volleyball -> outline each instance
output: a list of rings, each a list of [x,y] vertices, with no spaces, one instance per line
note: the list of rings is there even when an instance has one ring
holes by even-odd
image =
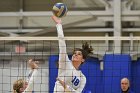
[[[53,7],[52,12],[53,10],[53,13],[55,16],[60,18],[66,16],[68,10],[66,5],[62,3],[56,3]]]

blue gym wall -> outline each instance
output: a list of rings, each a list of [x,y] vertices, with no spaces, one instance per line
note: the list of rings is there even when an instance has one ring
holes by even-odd
[[[140,93],[140,59],[139,57],[137,61],[133,61],[132,64],[131,68],[132,66],[132,85],[131,85],[133,89],[134,92],[136,93]]]
[[[137,60],[137,62],[131,62],[131,58],[130,55],[124,54],[105,54],[103,58],[104,65],[104,69],[102,72],[100,69],[100,60],[99,62],[98,58],[88,58],[85,62],[80,68],[85,76],[87,77],[87,82],[85,87],[83,93],[119,93],[120,89],[120,82],[121,78],[126,77],[130,79],[132,84],[131,87],[135,92],[136,93],[140,93],[140,88],[139,90],[140,82],[140,59]],[[58,60],[58,56],[56,55],[51,55],[49,61],[49,93],[53,93],[54,84],[56,80],[57,74],[57,70],[56,63]]]
[[[99,67],[100,67],[100,64],[98,58],[88,58],[85,62],[81,67],[82,68],[80,68],[83,73],[86,77],[87,80],[86,85],[84,90],[86,90],[82,92],[87,93],[89,93],[86,91],[91,91],[91,93],[103,93],[101,89],[100,88],[102,87],[103,77],[102,79],[102,74],[103,74]]]
[[[123,54],[106,54],[103,59],[104,59],[104,65],[103,76],[104,80],[103,81],[104,85],[103,83],[104,91],[103,93],[119,93],[120,89],[120,82],[121,78],[126,77],[130,79],[132,78],[130,78],[131,72],[131,57],[129,55]]]

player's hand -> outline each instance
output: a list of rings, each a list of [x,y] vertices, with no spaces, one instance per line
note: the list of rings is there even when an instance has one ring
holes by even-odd
[[[51,18],[53,19],[56,24],[61,24],[62,23],[61,19],[56,17],[57,16],[52,16]]]
[[[40,62],[38,61],[33,61],[33,59],[29,59],[28,62],[30,68],[33,69],[38,69],[38,65],[36,65]]]
[[[65,90],[66,86],[65,82],[61,80],[58,78],[57,79],[59,82],[64,88]]]
[[[70,89],[69,89],[64,81],[59,79],[58,77],[57,79],[59,82],[64,88],[65,93],[72,93]]]

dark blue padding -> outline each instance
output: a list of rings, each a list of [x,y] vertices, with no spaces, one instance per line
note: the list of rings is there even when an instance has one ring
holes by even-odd
[[[130,78],[131,72],[130,73],[131,69],[131,59],[130,55],[124,54],[106,54],[103,59],[104,60],[104,64],[103,79],[104,79],[103,82],[103,88],[104,92],[101,93],[119,93],[120,89],[120,82],[121,78],[125,77]]]
[[[134,92],[136,93],[140,93],[140,58],[138,58],[138,60],[134,62],[132,62],[132,87]]]
[[[53,93],[53,91],[56,79],[58,71],[57,66],[58,59],[58,55],[53,55],[49,57],[49,93]]]
[[[103,83],[102,76],[102,72],[101,72],[99,67],[100,67],[99,63],[100,64],[98,59],[96,58],[88,58],[85,62],[81,67],[82,68],[80,68],[83,73],[86,77],[87,80],[86,85],[84,90],[86,90],[82,92],[85,93],[102,93],[102,88],[101,90],[102,86],[102,81]]]

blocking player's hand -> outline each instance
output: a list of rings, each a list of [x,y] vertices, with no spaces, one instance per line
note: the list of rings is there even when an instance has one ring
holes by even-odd
[[[28,62],[30,68],[33,69],[38,69],[38,65],[39,61],[33,61],[33,59],[29,59]]]

